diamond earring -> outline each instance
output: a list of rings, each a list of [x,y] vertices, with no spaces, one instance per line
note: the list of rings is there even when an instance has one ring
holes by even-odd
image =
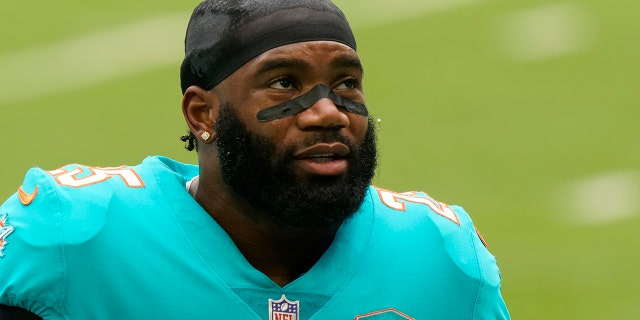
[[[205,141],[207,141],[211,136],[209,132],[206,131],[201,134],[201,138]]]

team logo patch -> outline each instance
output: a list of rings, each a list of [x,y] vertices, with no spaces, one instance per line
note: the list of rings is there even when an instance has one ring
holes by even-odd
[[[3,252],[6,244],[8,243],[6,239],[8,235],[12,233],[14,229],[14,227],[7,224],[7,214],[3,213],[4,214],[0,214],[0,259],[4,256]]]
[[[386,309],[361,315],[355,317],[354,320],[359,320],[363,319],[367,320],[371,319],[372,320],[414,320],[416,319],[399,311],[393,308]]]
[[[278,300],[269,299],[269,320],[299,320],[300,305],[300,301],[291,301],[287,299],[285,295],[281,295],[283,296]]]

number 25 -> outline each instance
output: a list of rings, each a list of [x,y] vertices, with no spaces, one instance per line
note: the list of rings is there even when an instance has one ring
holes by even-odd
[[[407,193],[398,193],[383,189],[378,188],[377,190],[380,198],[383,203],[390,208],[401,211],[406,211],[406,206],[405,202],[409,202],[427,205],[432,210],[436,213],[450,220],[459,225],[460,223],[456,213],[446,204],[427,197],[414,196],[415,192]]]

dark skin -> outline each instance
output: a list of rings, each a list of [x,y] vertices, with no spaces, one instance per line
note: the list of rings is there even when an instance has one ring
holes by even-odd
[[[353,114],[335,106],[330,99],[321,99],[311,107],[293,116],[266,122],[259,122],[256,117],[258,111],[276,105],[305,93],[318,84],[324,84],[332,88],[334,92],[355,101],[365,103],[361,84],[363,73],[356,53],[349,47],[336,42],[326,41],[313,41],[282,46],[268,51],[250,61],[212,89],[208,91],[195,86],[188,88],[183,97],[183,112],[190,129],[199,140],[198,158],[200,167],[200,181],[192,186],[191,192],[203,208],[222,226],[251,265],[265,274],[281,287],[290,283],[313,266],[330,245],[337,230],[308,230],[285,228],[275,221],[271,221],[257,208],[238,195],[222,181],[214,140],[216,136],[214,125],[222,102],[227,102],[235,108],[240,118],[251,131],[280,144],[301,144],[304,139],[322,131],[337,131],[358,144],[363,141],[368,123],[365,116]],[[327,161],[314,161],[307,158],[297,160],[294,167],[297,175],[301,180],[315,175],[340,175],[346,172],[345,160]],[[212,136],[206,141],[200,137],[205,130]],[[292,249],[285,254],[281,250],[285,245]]]
[[[328,41],[313,41],[286,45],[270,50],[251,60],[211,90],[205,90],[196,86],[189,87],[183,96],[182,107],[187,124],[198,139],[198,158],[200,169],[199,179],[194,182],[189,191],[205,210],[222,226],[251,265],[272,279],[277,285],[284,286],[293,281],[312,267],[329,247],[336,233],[337,229],[299,229],[284,226],[268,218],[257,208],[233,191],[222,179],[217,154],[215,124],[222,102],[226,102],[235,108],[240,118],[251,131],[280,144],[301,144],[304,139],[322,131],[337,131],[357,144],[362,143],[368,126],[367,117],[347,112],[328,99],[321,99],[311,107],[295,115],[273,121],[259,122],[256,117],[258,111],[302,95],[318,84],[324,84],[332,88],[335,93],[361,103],[365,102],[362,87],[363,72],[357,54],[349,47],[339,43]],[[334,160],[315,156],[313,151],[295,162],[295,172],[300,179],[307,179],[315,175],[343,175],[346,170],[345,160]],[[23,309],[0,305],[0,319],[15,320],[35,320],[41,317]],[[201,136],[206,130],[212,136],[205,141]],[[285,255],[282,250],[283,246],[288,248]]]

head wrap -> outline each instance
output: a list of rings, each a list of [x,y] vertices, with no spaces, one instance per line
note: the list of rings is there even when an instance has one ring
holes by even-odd
[[[191,17],[187,30],[185,41],[185,57],[181,67],[181,86],[183,94],[189,86],[196,85],[208,90],[212,88],[253,58],[271,49],[288,44],[309,41],[335,41],[347,45],[356,51],[356,41],[346,18],[340,9],[328,0],[206,0],[196,7]]]

